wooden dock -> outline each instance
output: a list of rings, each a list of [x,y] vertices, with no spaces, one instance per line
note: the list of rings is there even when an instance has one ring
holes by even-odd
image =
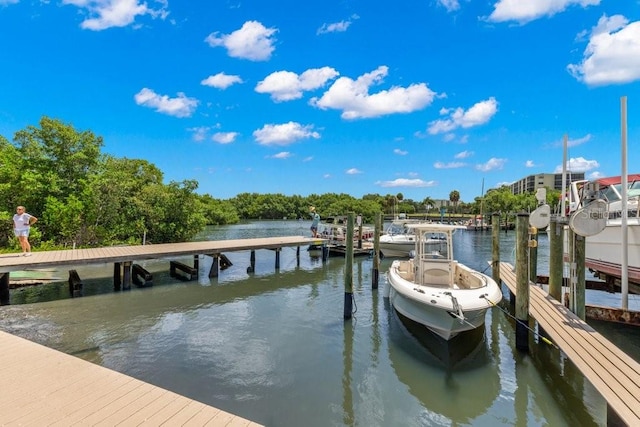
[[[622,421],[629,426],[640,426],[640,365],[560,303],[547,294],[542,288],[531,283],[529,290],[529,314],[535,319],[546,334],[574,364],[599,392]],[[512,294],[516,295],[516,274],[512,265],[508,263],[500,262],[500,278],[507,286]]]
[[[322,244],[323,240],[300,236],[243,239],[216,241],[185,242],[179,243],[103,247],[97,248],[60,250],[37,252],[33,252],[31,256],[25,257],[18,253],[0,255],[0,273],[28,269],[42,268],[56,266],[116,262],[122,262],[205,254],[215,256],[227,252],[264,249],[276,250],[286,247],[316,244]]]
[[[80,249],[34,252],[29,256],[24,256],[20,253],[0,255],[0,305],[9,304],[9,284],[11,271],[67,266],[85,264],[114,263],[114,290],[130,289],[132,282],[141,283],[140,275],[142,275],[143,286],[151,286],[151,275],[139,266],[132,264],[136,261],[152,259],[170,259],[170,269],[173,275],[178,269],[188,281],[198,277],[199,258],[202,254],[210,256],[214,259],[208,275],[212,278],[218,276],[220,267],[225,268],[231,264],[222,252],[245,251],[251,250],[251,272],[255,271],[255,251],[259,249],[269,249],[275,251],[275,270],[280,268],[280,253],[283,247],[297,246],[297,257],[300,258],[300,245],[326,245],[326,240],[299,236],[279,237],[174,243],[170,244],[120,246]],[[69,270],[70,293],[74,296],[82,296],[82,281],[75,270]],[[193,266],[171,259],[171,258],[193,255]]]
[[[259,427],[257,423],[119,373],[4,332],[0,331],[0,388],[2,395],[0,402],[0,425],[5,426],[62,426],[79,425],[130,426],[144,423],[150,425],[193,426]]]

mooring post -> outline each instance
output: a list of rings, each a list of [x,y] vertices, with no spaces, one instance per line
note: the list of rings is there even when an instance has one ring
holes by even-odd
[[[491,216],[492,232],[492,261],[491,265],[492,269],[492,277],[495,282],[501,287],[500,271],[500,245],[499,241],[500,225],[500,217],[499,213],[495,212]]]
[[[379,281],[379,270],[380,260],[379,241],[381,230],[382,216],[382,212],[376,212],[374,220],[374,238],[373,261],[372,284],[372,289],[378,289]]]
[[[296,251],[296,266],[299,267],[300,265],[300,246],[297,246]]]
[[[122,280],[121,273],[121,263],[119,262],[114,262],[113,275],[114,291],[121,291]]]
[[[323,263],[326,263],[329,257],[330,251],[329,247],[326,241],[324,241],[322,245],[322,259]]]
[[[349,212],[347,220],[346,249],[345,260],[345,267],[344,282],[345,286],[344,301],[344,320],[351,319],[352,315],[353,299],[353,270],[354,222],[354,212]]]
[[[582,321],[586,320],[586,310],[585,306],[586,302],[585,263],[585,257],[586,241],[585,237],[576,234],[575,239],[576,284],[575,289],[575,308],[574,312]]]
[[[558,301],[562,302],[563,263],[564,222],[560,217],[553,215],[550,220],[549,229],[549,233],[548,233],[550,242],[549,255],[549,295]]]
[[[524,351],[528,351],[528,334],[529,312],[529,296],[528,251],[529,214],[525,213],[518,213],[516,221],[516,298],[515,305],[516,327],[516,349]]]
[[[250,272],[255,272],[255,268],[256,258],[255,250],[251,250],[250,255],[250,266],[249,268],[251,269]]]
[[[219,255],[217,254],[213,254],[211,255],[212,259],[212,265],[209,272],[209,278],[213,278],[218,277],[219,273]]]
[[[123,290],[131,290],[131,268],[132,262],[130,261],[125,261],[123,264]]]
[[[199,260],[200,256],[201,255],[197,254],[195,255],[194,256],[193,267],[197,273],[197,276],[199,276]]]
[[[356,218],[356,222],[358,226],[358,249],[362,249],[363,232],[362,215],[358,215]]]
[[[280,256],[281,248],[276,248],[275,251],[275,269],[278,270],[280,269]]]
[[[0,306],[6,305],[10,305],[10,293],[9,289],[10,273],[6,272],[7,273],[0,273]]]

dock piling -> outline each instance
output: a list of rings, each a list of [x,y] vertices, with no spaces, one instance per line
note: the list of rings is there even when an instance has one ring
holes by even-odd
[[[346,247],[345,263],[344,286],[345,284],[344,303],[344,319],[346,320],[351,319],[353,307],[353,257],[354,235],[354,212],[349,212],[347,220]]]
[[[518,213],[516,221],[516,275],[517,279],[516,288],[515,306],[516,326],[516,349],[524,351],[528,351],[529,346],[528,342],[529,304],[528,243],[529,214],[525,213]]]
[[[10,293],[9,289],[10,273],[0,273],[0,306],[6,305],[10,305]]]
[[[379,241],[381,230],[382,216],[382,212],[377,212],[375,216],[374,223],[374,238],[373,261],[372,288],[373,290],[378,289],[379,281],[379,272],[380,258]]]

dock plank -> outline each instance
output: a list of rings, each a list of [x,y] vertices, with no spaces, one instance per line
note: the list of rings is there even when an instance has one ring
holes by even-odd
[[[3,397],[0,401],[0,425],[42,426],[101,425],[136,425],[147,422],[156,425],[222,426],[235,425],[259,426],[253,422],[125,375],[40,345],[4,332],[0,331],[0,364],[3,368],[0,378],[0,388],[3,392]]]
[[[640,365],[559,302],[554,299],[540,287],[530,282],[529,291],[529,314],[534,318],[549,337],[574,364],[598,391],[622,420],[629,425],[640,425]],[[515,296],[517,279],[512,264],[500,262],[500,277]]]

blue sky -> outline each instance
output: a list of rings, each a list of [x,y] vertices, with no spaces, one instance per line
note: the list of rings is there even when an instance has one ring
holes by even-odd
[[[569,170],[585,172],[589,178],[621,174],[621,97],[628,97],[628,165],[631,174],[640,156],[640,0],[440,0],[368,1],[233,0],[217,1],[129,0],[0,0],[0,134],[11,140],[16,131],[37,123],[43,114],[104,137],[105,151],[118,157],[143,158],[157,165],[169,180],[197,179],[202,192],[224,200],[243,192],[298,194],[348,193],[356,197],[371,193],[403,195],[414,200],[447,198],[454,189],[465,202],[487,190],[532,174],[561,172],[563,136],[568,135]]]

